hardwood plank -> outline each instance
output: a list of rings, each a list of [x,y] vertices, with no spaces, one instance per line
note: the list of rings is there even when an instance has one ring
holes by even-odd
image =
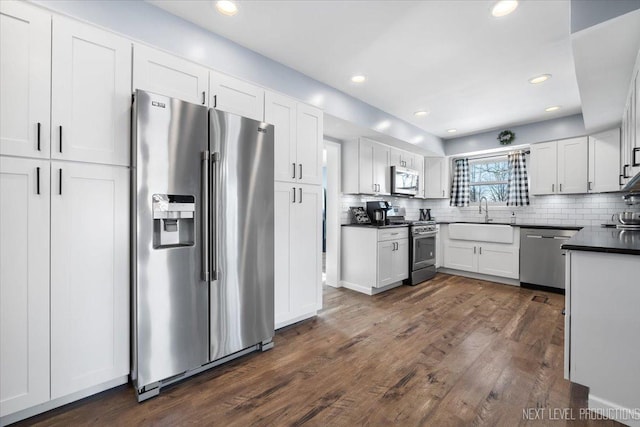
[[[158,397],[138,405],[131,386],[123,386],[25,421],[19,425],[61,426],[78,425],[179,425],[270,426],[437,425],[441,426],[548,425],[548,419],[537,423],[523,419],[523,408],[572,408],[575,414],[587,404],[587,389],[563,380],[564,296],[445,274],[438,274],[433,280],[414,287],[403,286],[376,296],[367,296],[344,289],[325,288],[324,294],[325,307],[317,317],[277,331],[274,349],[264,353],[254,353],[164,389]],[[620,425],[614,422],[577,421],[555,421],[552,425]],[[538,295],[545,297],[542,302],[532,301]]]

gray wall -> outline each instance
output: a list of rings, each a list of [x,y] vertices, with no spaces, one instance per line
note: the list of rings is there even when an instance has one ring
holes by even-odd
[[[586,133],[583,119],[581,114],[580,114],[539,122],[519,126],[507,127],[515,133],[516,138],[510,146],[515,146],[585,135]],[[492,149],[496,149],[502,147],[497,140],[497,136],[504,128],[448,140],[444,142],[446,155],[453,155],[477,151]]]
[[[277,62],[142,1],[79,1],[57,0],[34,0],[37,4],[66,15],[104,27],[128,37],[157,47],[207,66],[261,85],[322,107],[327,113],[370,129],[383,120],[391,121],[391,125],[385,133],[408,142],[420,134],[424,140],[416,145],[436,153],[444,153],[441,139],[413,125]],[[311,101],[323,99],[321,104]]]
[[[640,8],[640,0],[571,0],[571,34],[627,13]]]

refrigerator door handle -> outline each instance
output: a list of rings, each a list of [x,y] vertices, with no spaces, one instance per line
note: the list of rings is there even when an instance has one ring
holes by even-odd
[[[209,247],[208,243],[209,225],[208,209],[209,203],[209,160],[210,156],[209,151],[202,151],[201,164],[202,168],[201,173],[201,224],[202,266],[202,280],[208,282],[210,279],[209,262]]]
[[[219,271],[218,270],[218,233],[219,229],[218,218],[218,207],[219,203],[218,199],[219,193],[219,169],[218,171],[219,156],[219,152],[214,152],[211,157],[212,161],[213,169],[211,176],[212,182],[212,188],[211,192],[212,196],[212,217],[211,221],[213,229],[211,235],[211,280],[218,280]]]

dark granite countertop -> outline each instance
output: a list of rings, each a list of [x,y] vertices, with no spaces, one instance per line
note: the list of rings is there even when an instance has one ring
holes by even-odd
[[[369,224],[342,224],[343,227],[350,227],[371,228],[381,229],[390,228],[394,228],[409,227],[409,224],[393,224],[381,226]]]
[[[623,230],[614,228],[592,227],[585,227],[562,245],[562,249],[569,250],[614,253],[636,255],[640,255],[640,231],[634,230]]]
[[[486,223],[483,221],[437,221],[437,224],[452,224],[457,223],[476,224],[499,225],[509,225],[517,227],[525,228],[538,229],[550,229],[573,230],[580,230],[584,227],[580,226],[565,225],[545,224],[534,224],[520,223],[512,224],[508,222],[493,222]]]

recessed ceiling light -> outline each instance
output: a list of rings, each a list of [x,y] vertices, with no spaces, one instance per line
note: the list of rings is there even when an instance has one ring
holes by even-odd
[[[549,74],[541,74],[543,75],[536,76],[529,79],[529,83],[534,84],[538,84],[544,82],[550,78],[551,78],[551,75]]]
[[[218,12],[222,14],[227,16],[231,16],[235,15],[238,11],[238,9],[236,5],[233,1],[225,0],[221,0],[216,2],[216,8]]]
[[[449,133],[453,133],[457,132],[457,129],[448,129],[447,132]]]
[[[491,11],[492,15],[495,17],[502,17],[507,15],[513,12],[517,8],[518,4],[518,0],[501,0],[496,2]]]
[[[363,75],[355,75],[351,77],[351,81],[355,83],[363,83],[366,79],[367,78]]]
[[[559,110],[562,107],[558,106],[551,106],[546,108],[545,107],[545,112],[551,112]]]
[[[430,113],[429,111],[422,110],[414,112],[414,115],[418,117],[422,117],[426,116]]]

